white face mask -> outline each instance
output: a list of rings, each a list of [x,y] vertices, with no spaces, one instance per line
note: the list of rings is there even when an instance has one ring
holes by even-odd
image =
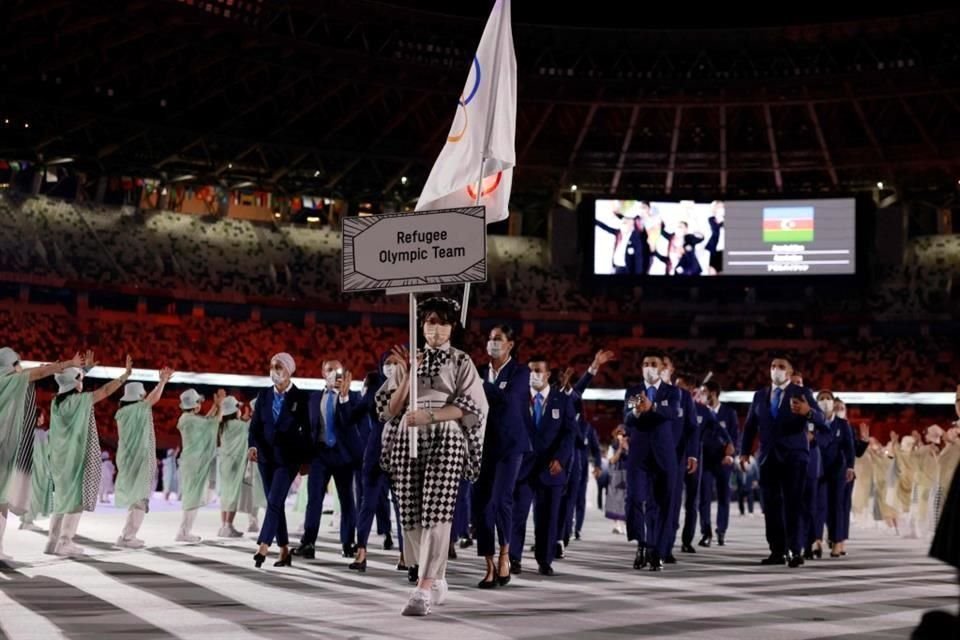
[[[837,412],[836,416],[842,419],[846,420],[847,416],[846,408],[842,410]]]
[[[547,374],[539,372],[530,372],[530,387],[536,390],[542,390],[546,386],[547,378]]]
[[[336,382],[337,378],[337,371],[331,371],[325,376],[325,380],[328,388],[333,388]]]
[[[644,380],[647,384],[652,385],[656,383],[661,380],[661,375],[660,370],[656,367],[643,367],[642,371]]]
[[[787,374],[784,370],[775,368],[771,368],[770,373],[771,379],[774,385],[780,386],[787,382]]]
[[[660,372],[659,376],[661,381],[665,383],[669,384],[672,378],[672,370],[670,370],[665,368]]]
[[[385,364],[383,367],[383,373],[384,377],[388,379],[388,380],[393,379],[397,369],[397,365],[393,364]]]
[[[424,336],[428,345],[435,348],[439,347],[449,342],[452,329],[452,325],[428,324],[424,324]]]
[[[834,400],[830,399],[826,399],[818,401],[818,405],[823,413],[828,416],[832,414],[834,409]]]
[[[275,370],[271,370],[270,374],[270,378],[274,385],[279,385],[283,383],[287,378],[284,372],[282,372]]]
[[[491,340],[487,344],[487,353],[492,358],[497,359],[505,355],[506,349],[506,345],[503,341]]]

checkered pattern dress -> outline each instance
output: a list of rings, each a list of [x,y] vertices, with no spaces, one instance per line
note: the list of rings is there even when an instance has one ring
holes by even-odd
[[[388,416],[388,404],[396,386],[394,381],[387,381],[376,395],[377,409],[381,420],[385,422],[381,466],[390,475],[403,527],[408,530],[417,527],[427,528],[442,523],[452,522],[461,478],[475,481],[479,473],[488,405],[481,380],[470,357],[462,351],[448,347],[439,349],[427,349],[418,370],[418,407],[424,409],[436,409],[448,405],[459,406],[465,413],[460,421],[448,421],[417,428],[418,457],[411,460],[409,430],[400,424],[402,416]]]

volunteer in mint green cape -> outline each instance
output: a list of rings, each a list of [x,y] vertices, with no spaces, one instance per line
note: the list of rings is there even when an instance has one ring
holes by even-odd
[[[11,559],[3,551],[3,539],[9,511],[22,516],[30,507],[33,433],[36,424],[37,410],[34,385],[36,381],[64,371],[67,367],[79,367],[83,365],[83,360],[79,353],[70,360],[24,370],[21,364],[19,354],[9,347],[1,347],[0,352],[0,561]]]
[[[182,448],[180,459],[180,490],[183,518],[175,541],[196,543],[202,539],[198,536],[192,534],[192,530],[199,508],[207,503],[209,498],[209,481],[215,460],[217,439],[221,415],[221,404],[226,395],[222,389],[215,395],[212,409],[204,416],[200,415],[203,397],[193,389],[189,389],[180,395],[180,407],[183,412],[178,422],[177,427],[181,434]]]
[[[81,369],[70,367],[55,376],[59,391],[51,404],[50,435],[51,462],[54,486],[54,514],[51,520],[49,537],[45,553],[70,557],[83,555],[85,551],[73,542],[82,511],[94,511],[100,487],[101,453],[94,409],[94,405],[116,392],[132,374],[132,360],[128,354],[124,373],[118,378],[92,392],[84,392],[84,375]],[[93,354],[89,351],[84,363],[89,367],[94,366]]]
[[[234,396],[227,396],[221,404],[222,416],[219,434],[219,455],[218,484],[221,513],[221,526],[218,537],[235,538],[243,537],[243,533],[234,528],[234,520],[243,499],[245,473],[247,469],[247,447],[249,428],[249,423],[240,418],[240,403]]]
[[[119,408],[115,416],[118,428],[117,473],[115,488],[115,506],[128,509],[127,519],[117,543],[119,547],[135,549],[142,548],[145,542],[136,537],[149,510],[149,500],[155,489],[157,481],[156,440],[153,418],[153,408],[162,396],[165,387],[173,374],[172,369],[166,368],[160,371],[158,384],[148,395],[142,383],[132,382],[126,384]]]
[[[31,502],[29,510],[21,517],[20,529],[38,532],[43,530],[34,523],[37,518],[45,518],[53,512],[53,483],[50,462],[49,433],[44,427],[45,421],[43,412],[38,412],[36,422],[37,426],[34,430],[34,437],[32,457],[31,484]]]

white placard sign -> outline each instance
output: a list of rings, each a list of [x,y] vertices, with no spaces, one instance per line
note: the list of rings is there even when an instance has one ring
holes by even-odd
[[[484,206],[462,208],[344,218],[342,227],[343,249],[342,290],[346,292],[379,290],[410,291],[427,288],[437,288],[441,285],[486,281],[486,223]]]

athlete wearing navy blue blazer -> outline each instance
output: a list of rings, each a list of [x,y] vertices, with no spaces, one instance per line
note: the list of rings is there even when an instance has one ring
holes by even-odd
[[[709,412],[700,404],[695,402],[696,384],[692,375],[688,373],[676,375],[675,383],[683,395],[683,414],[681,438],[677,448],[678,458],[678,482],[675,494],[674,515],[674,545],[680,525],[680,514],[682,506],[684,521],[681,538],[683,551],[689,553],[697,552],[692,544],[699,512],[699,495],[702,470],[702,444],[701,433],[704,417]],[[672,552],[664,560],[668,563],[676,563]]]
[[[729,405],[720,403],[721,386],[714,380],[709,380],[704,385],[706,407],[710,411],[711,419],[700,436],[704,449],[700,505],[701,538],[700,546],[708,547],[712,544],[714,531],[711,525],[711,514],[710,509],[712,497],[716,495],[717,504],[716,539],[719,546],[725,546],[725,538],[729,523],[730,497],[730,479],[733,471],[735,458],[739,456],[740,440],[740,431],[738,418],[735,410]],[[719,446],[721,442],[726,443],[721,453]]]
[[[369,410],[376,389],[368,390],[366,397],[348,390],[352,378],[339,361],[329,360],[322,363],[327,388],[312,395],[309,405],[310,420],[318,446],[311,462],[308,480],[308,500],[305,517],[304,533],[298,548],[294,553],[309,559],[314,557],[326,489],[332,476],[336,486],[341,509],[340,538],[344,557],[352,557],[354,553],[357,510],[354,494],[354,473],[356,466],[362,462],[364,445],[358,425]]]
[[[834,545],[833,557],[840,557],[838,545],[845,542],[849,535],[848,526],[849,521],[845,514],[847,485],[854,480],[855,452],[853,430],[846,420],[836,416],[834,394],[828,390],[822,390],[817,395],[818,404],[825,417],[829,429],[817,432],[816,436],[821,454],[822,476],[818,486],[817,501],[816,539],[821,540],[824,526],[826,526],[830,540]]]
[[[626,514],[628,540],[637,542],[638,547],[634,563],[635,570],[649,565],[651,571],[660,571],[672,545],[673,533],[672,515],[673,499],[678,473],[677,446],[679,440],[675,424],[682,419],[682,397],[679,389],[661,380],[661,373],[664,369],[663,356],[660,352],[647,352],[642,361],[644,383],[627,388],[625,397],[624,422],[629,440],[629,453],[626,466],[627,476]]]
[[[490,588],[498,584],[505,585],[510,581],[509,551],[512,532],[513,498],[523,456],[532,450],[529,433],[525,426],[525,415],[528,410],[530,372],[526,366],[518,362],[515,356],[516,342],[514,331],[508,325],[497,325],[490,331],[487,346],[490,362],[478,369],[489,405],[480,474],[473,488],[472,503],[478,555],[486,559],[486,574],[477,587]],[[494,561],[495,542],[499,542],[499,559]]]
[[[276,566],[289,566],[291,562],[285,510],[285,502],[291,485],[301,467],[310,460],[314,443],[310,429],[308,410],[309,394],[292,384],[291,377],[296,368],[294,358],[286,353],[278,353],[270,359],[270,373],[273,386],[259,392],[251,420],[248,438],[248,459],[257,462],[267,500],[267,508],[258,539],[259,548],[253,559],[258,569],[265,560],[269,547],[275,540],[281,549],[281,556]]]
[[[772,359],[770,371],[772,384],[756,391],[745,422],[741,453],[741,466],[746,469],[754,440],[759,436],[757,459],[760,471],[760,484],[764,502],[764,516],[770,556],[763,560],[763,564],[784,564],[790,552],[789,564],[792,568],[802,566],[803,536],[801,525],[802,494],[810,457],[808,433],[827,428],[823,415],[810,390],[790,382],[793,366],[788,358],[781,356]]]
[[[561,495],[567,481],[574,454],[574,443],[579,431],[572,395],[566,394],[559,388],[549,386],[550,370],[545,356],[539,355],[531,358],[529,365],[528,407],[524,415],[524,424],[533,445],[532,450],[524,455],[515,492],[513,522],[510,550],[511,573],[520,573],[527,518],[533,502],[534,508],[535,555],[540,575],[554,576],[552,565],[559,533],[558,526]]]

